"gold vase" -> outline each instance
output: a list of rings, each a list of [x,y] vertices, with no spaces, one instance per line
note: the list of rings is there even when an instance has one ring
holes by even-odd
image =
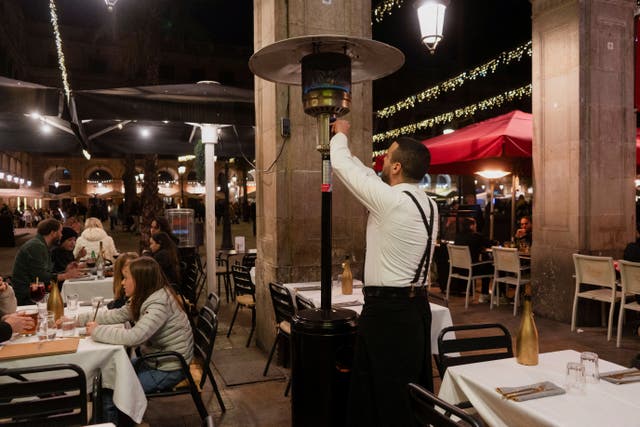
[[[53,312],[55,320],[57,320],[64,315],[64,307],[58,285],[56,281],[51,281],[50,286],[50,291],[49,296],[47,302],[47,310]]]
[[[538,333],[533,316],[531,296],[526,294],[524,297],[524,306],[520,328],[516,340],[516,358],[518,363],[525,365],[538,365],[538,360],[539,349],[538,342]]]

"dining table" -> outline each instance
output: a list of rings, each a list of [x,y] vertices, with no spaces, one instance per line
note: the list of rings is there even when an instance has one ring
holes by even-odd
[[[363,284],[359,279],[354,279],[353,284],[353,291],[351,295],[346,295],[342,294],[341,287],[335,285],[332,289],[332,307],[336,308],[339,307],[355,311],[358,315],[361,313],[364,302],[363,288]],[[442,329],[453,325],[452,319],[450,311],[447,307],[441,305],[430,303],[432,316],[431,333],[431,344],[432,354],[437,354],[437,339],[439,334]],[[300,296],[313,303],[316,307],[320,307],[321,303],[321,282],[285,283],[284,284],[294,298],[294,305],[296,293],[300,293]]]
[[[100,371],[102,375],[102,386],[113,390],[113,400],[116,407],[137,423],[141,423],[147,406],[147,399],[128,355],[124,346],[101,343],[95,341],[90,337],[79,338],[78,346],[76,352],[34,357],[26,357],[0,361],[0,368],[18,368],[54,364],[62,364],[69,363],[79,366],[83,371],[87,379],[87,393],[91,393],[93,385],[91,379]],[[38,336],[22,336],[17,334],[10,340],[0,344],[0,348],[23,343],[38,342]],[[92,307],[80,307],[78,313],[94,310]],[[19,306],[18,311],[37,307],[33,306]],[[65,315],[71,314],[68,309],[65,309]]]
[[[114,299],[113,286],[113,277],[107,277],[100,279],[93,275],[76,279],[69,279],[65,280],[62,286],[61,295],[64,301],[66,301],[66,295],[78,294],[80,302],[90,302],[93,296],[100,296],[106,299]]]
[[[499,387],[520,387],[547,381],[564,388],[567,362],[580,362],[580,352],[570,349],[539,354],[539,361],[537,365],[529,366],[518,364],[515,358],[510,358],[448,367],[443,378],[438,397],[452,404],[469,401],[487,425],[499,427],[534,426],[640,426],[640,382],[633,382],[617,385],[601,379],[594,383],[587,382],[584,392],[572,390],[562,394],[521,401],[506,399],[495,389]],[[623,370],[623,366],[599,359],[599,373]]]

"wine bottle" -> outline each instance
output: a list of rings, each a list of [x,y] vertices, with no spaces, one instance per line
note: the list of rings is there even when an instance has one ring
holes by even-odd
[[[352,273],[350,267],[350,261],[349,256],[345,256],[345,260],[342,264],[343,269],[342,278],[342,295],[351,295],[353,291],[353,278]]]
[[[49,296],[47,302],[47,310],[53,312],[55,320],[57,320],[64,315],[64,307],[59,289],[58,284],[54,279],[50,283],[50,291]]]
[[[97,256],[95,266],[96,264],[96,270],[97,278],[99,279],[103,279],[104,277],[104,263],[103,246],[103,242],[101,241],[100,240],[99,245],[100,245],[98,254]]]
[[[528,284],[525,291],[522,317],[520,327],[516,340],[516,359],[518,363],[525,365],[537,365],[538,361],[539,347],[537,330],[533,316],[531,294],[530,287]]]

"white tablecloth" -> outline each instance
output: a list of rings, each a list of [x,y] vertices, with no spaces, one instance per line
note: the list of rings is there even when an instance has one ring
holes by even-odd
[[[549,380],[558,386],[563,387],[567,362],[580,362],[580,353],[572,350],[540,354],[538,366],[526,366],[518,364],[514,358],[449,367],[446,372],[438,395],[447,402],[454,403],[469,400],[484,420],[492,426],[640,426],[640,383],[630,383],[622,385],[615,385],[602,380],[595,384],[587,384],[586,391],[583,395],[572,393],[519,402],[503,399],[495,389],[504,386],[521,386]],[[623,367],[600,359],[599,364],[600,372],[617,370]]]
[[[82,301],[90,302],[92,297],[97,296],[101,296],[107,299],[113,299],[113,277],[108,277],[110,278],[87,280],[66,280],[63,284],[61,294],[64,302],[66,299],[66,295],[75,294],[79,294],[79,300]]]
[[[86,373],[88,393],[92,385],[92,379],[98,371],[102,371],[102,379],[103,387],[112,389],[114,393],[114,402],[117,408],[132,418],[136,423],[141,423],[147,404],[147,400],[128,356],[123,346],[99,343],[95,342],[90,338],[80,339],[77,352],[57,355],[13,360],[2,362],[0,366],[4,368],[13,368],[62,363],[69,363],[77,365]],[[37,337],[19,337],[3,344],[9,345],[16,343],[37,341]],[[91,307],[82,307],[80,311],[91,310]],[[22,309],[30,306],[20,307]]]
[[[438,353],[437,339],[440,332],[443,328],[453,325],[452,321],[451,314],[448,308],[435,304],[430,304],[432,314],[431,337],[431,347],[433,355]],[[362,282],[356,279],[354,282],[354,287],[352,295],[343,295],[340,288],[336,287],[332,288],[332,304],[344,304],[353,301],[355,305],[341,306],[346,309],[353,310],[360,315],[364,301],[364,296],[362,292]],[[300,295],[313,302],[316,307],[320,307],[321,303],[321,291],[316,289],[312,290],[305,290],[305,288],[316,288],[320,286],[320,282],[308,282],[304,283],[288,283],[283,285],[289,289],[295,301],[295,293],[300,291]]]

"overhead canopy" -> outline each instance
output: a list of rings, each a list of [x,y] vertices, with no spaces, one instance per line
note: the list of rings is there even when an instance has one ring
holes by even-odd
[[[29,114],[35,112],[43,115],[54,116],[60,115],[62,111],[63,101],[62,93],[61,89],[48,87],[33,83],[16,80],[0,76],[0,113],[12,113]]]
[[[523,159],[530,159],[532,155],[532,114],[516,110],[506,114],[467,126],[448,134],[439,136],[423,141],[423,144],[429,148],[431,155],[431,162],[430,173],[444,173],[466,175],[472,174],[482,169],[499,167],[511,170],[514,164],[518,164],[520,169],[530,169],[530,160],[522,162]]]

